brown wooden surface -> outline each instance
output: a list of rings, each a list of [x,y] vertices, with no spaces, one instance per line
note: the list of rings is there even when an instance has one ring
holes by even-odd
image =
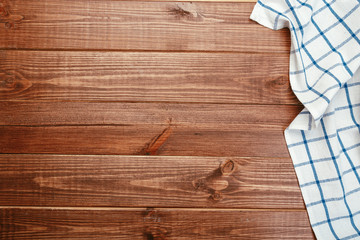
[[[282,132],[300,110],[301,106],[275,106],[218,104],[212,105],[189,104],[111,103],[19,103],[4,102],[0,104],[3,113],[0,118],[0,149],[1,153],[47,153],[70,154],[114,154],[135,155],[150,154],[180,156],[239,156],[288,157],[288,153]]]
[[[72,206],[89,206],[144,207],[148,206],[159,207],[198,207],[221,208],[291,208],[304,209],[296,178],[290,159],[274,158],[204,157],[186,156],[104,156],[52,155],[27,155],[0,155],[0,181],[2,185],[0,192],[0,205]]]
[[[194,2],[151,2],[129,1],[97,0],[92,1],[84,0],[73,1],[69,0],[1,0],[6,4],[9,14],[0,18],[0,48],[65,49],[143,50],[202,51],[225,51],[278,52],[287,53],[290,41],[288,31],[284,30],[277,32],[268,30],[248,19],[255,3],[237,3],[215,2],[210,3]]]
[[[3,61],[0,62],[1,74],[5,80],[0,86],[1,95],[0,100],[64,100],[101,101],[157,101],[180,102],[220,103],[283,104],[298,104],[297,100],[290,90],[288,78],[288,54],[277,54],[217,53],[121,52],[37,51],[2,51]]]
[[[57,102],[19,101],[0,101],[0,125],[13,126],[54,126],[59,125],[63,126],[74,125],[131,125],[144,124],[153,125],[157,124],[164,125],[168,125],[171,118],[171,125],[198,126],[207,126],[215,128],[219,126],[231,126],[254,124],[272,126],[285,129],[299,112],[304,108],[298,105],[264,105],[222,104],[158,103],[143,103],[93,102]]]
[[[260,239],[305,239],[313,239],[305,211],[276,211],[226,210],[180,209],[157,209],[152,208],[144,209],[140,208],[134,209],[114,209],[110,208],[100,209],[87,209],[47,208],[43,209],[33,208],[1,208],[0,213],[0,222],[4,230],[0,233],[0,239],[136,239],[205,239]]]
[[[288,30],[272,31],[248,19],[255,3],[223,1],[191,2],[170,1],[56,0],[0,0],[0,239],[314,239],[299,189],[293,166],[284,142],[283,131],[301,110],[301,106],[291,91],[288,78],[290,37]]]

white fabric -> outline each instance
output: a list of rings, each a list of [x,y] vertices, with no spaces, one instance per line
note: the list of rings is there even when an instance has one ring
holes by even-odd
[[[290,77],[291,87],[295,94],[305,107],[285,131],[285,136],[289,151],[293,162],[312,227],[318,239],[360,239],[360,88],[360,13],[360,0],[329,1],[323,0],[260,0],[256,4],[250,18],[267,27],[275,30],[287,27],[291,32]]]

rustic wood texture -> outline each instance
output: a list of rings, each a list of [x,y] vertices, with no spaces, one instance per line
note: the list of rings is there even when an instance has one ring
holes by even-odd
[[[44,127],[0,126],[0,153],[46,153],[69,154],[111,154],[134,155],[155,154],[155,151],[159,155],[185,156],[189,155],[200,156],[264,156],[287,157],[288,154],[283,136],[283,129],[279,127],[264,126],[254,125],[226,126],[218,126],[218,130],[213,127],[203,126],[196,127],[172,126],[172,132],[163,137],[153,151],[151,143],[163,134],[170,126],[164,125],[107,126],[48,126]]]
[[[283,135],[283,131],[300,111],[301,106],[277,106],[214,104],[187,104],[113,103],[15,103],[3,102],[0,106],[4,113],[0,117],[0,150],[0,153],[47,153],[70,154],[112,154],[135,155],[208,156],[226,156],[289,157]]]
[[[0,220],[3,228],[0,234],[1,239],[104,239],[132,239],[136,240],[151,239],[218,239],[222,240],[233,239],[290,239],[314,239],[307,218],[305,211],[277,211],[228,210],[172,209],[167,208],[161,209],[152,208],[144,209],[78,209],[56,208],[39,209],[35,208],[1,208],[0,213]]]
[[[315,239],[310,226],[291,160],[284,140],[283,131],[303,108],[291,91],[288,78],[290,39],[289,30],[271,31],[248,19],[256,0],[205,1],[183,2],[179,1],[47,0],[0,0],[0,239],[237,239]]]
[[[288,78],[288,54],[275,55],[269,54],[254,54],[234,53],[230,54],[220,53],[171,53],[139,52],[80,52],[68,51],[64,52],[50,51],[1,51],[3,59],[0,63],[0,73],[3,80],[0,85],[0,100],[52,100],[113,101],[158,101],[181,102],[220,103],[282,104],[299,104],[298,100],[290,90]]]
[[[235,3],[215,2],[211,3],[191,2],[150,2],[128,1],[98,0],[91,1],[85,0],[72,1],[68,0],[16,0],[6,1],[2,0],[6,12],[0,15],[0,48],[63,49],[93,49],[116,50],[153,50],[192,51],[216,51],[277,52],[287,53],[290,41],[288,30],[281,30],[280,32],[270,31],[248,19],[255,3]]]
[[[77,125],[108,125],[163,124],[167,125],[170,118],[173,124],[199,126],[211,126],[249,124],[269,125],[270,126],[286,127],[304,107],[297,105],[251,105],[229,104],[202,104],[198,103],[194,104],[184,103],[134,103],[100,102],[46,102],[22,101],[18,102],[0,101],[0,107],[2,114],[0,114],[0,125],[13,126],[34,126]]]
[[[73,206],[106,206],[129,207],[198,207],[221,208],[288,208],[305,209],[292,165],[291,159],[285,158],[262,158],[172,156],[96,156],[88,155],[84,156],[74,155],[11,155],[1,154],[0,159],[0,205]]]

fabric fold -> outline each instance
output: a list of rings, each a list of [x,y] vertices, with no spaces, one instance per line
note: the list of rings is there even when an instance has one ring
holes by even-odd
[[[286,129],[284,135],[294,167],[311,225],[317,238],[326,240],[335,239],[360,239],[360,66],[360,0],[337,1],[333,0],[259,0],[256,4],[250,18],[255,21],[269,28],[276,30],[289,27],[291,36],[290,63],[289,77],[292,90],[302,104],[304,108]]]
[[[312,126],[318,126],[329,104],[341,87],[353,77],[353,75],[360,65],[360,49],[359,30],[360,22],[357,16],[360,16],[359,1],[336,2],[335,0],[328,2],[319,0],[315,1],[283,0],[260,0],[256,4],[249,18],[266,27],[276,30],[289,27],[291,35],[291,42],[290,69],[289,76],[291,88],[298,99],[312,116]],[[291,128],[295,127],[303,128],[294,123]],[[337,9],[336,13],[333,9]]]

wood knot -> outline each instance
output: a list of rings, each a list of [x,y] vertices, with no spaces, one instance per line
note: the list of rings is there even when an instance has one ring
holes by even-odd
[[[219,201],[223,198],[221,192],[217,191],[214,191],[211,196],[212,200],[217,201]]]
[[[165,240],[168,233],[168,232],[165,228],[157,226],[153,226],[151,227],[147,227],[144,232],[145,239],[148,240]]]
[[[9,89],[14,87],[15,77],[11,75],[7,75],[6,73],[6,75],[0,82],[0,88],[2,88]]]
[[[151,141],[146,144],[144,148],[142,148],[139,152],[139,154],[143,155],[156,155],[161,147],[163,147],[171,135],[173,131],[172,118],[168,118],[167,120],[167,124],[168,126],[159,134],[154,137]]]
[[[207,188],[206,183],[207,182],[206,178],[202,178],[198,179],[194,181],[193,180],[193,185],[196,191],[197,190],[205,190]]]
[[[20,73],[13,71],[0,71],[0,91],[1,95],[0,100],[4,97],[12,95],[17,94],[24,91],[32,86],[32,83],[28,80],[23,77]]]
[[[161,240],[165,239],[169,232],[167,229],[162,226],[161,221],[162,223],[162,218],[159,213],[159,211],[158,211],[153,208],[147,208],[145,212],[143,213],[144,219],[144,223],[145,227],[144,232],[144,238],[149,240],[150,239],[154,239]]]
[[[12,15],[10,8],[10,4],[7,2],[9,1],[1,0],[0,3],[0,23],[4,23],[6,28],[10,29],[11,28],[15,28],[17,23],[19,25],[24,18],[24,16],[13,14]]]
[[[281,77],[277,77],[277,78],[270,81],[266,83],[267,88],[268,87],[275,88],[284,86],[288,85],[289,82],[287,77],[283,76],[279,76]]]
[[[145,222],[161,222],[161,218],[156,210],[152,208],[147,208],[146,212],[145,210],[144,219],[143,217],[144,221]]]
[[[226,160],[225,162],[220,165],[220,169],[222,174],[225,175],[229,175],[233,173],[235,169],[235,164],[233,160]]]
[[[178,3],[175,3],[175,7],[173,6],[172,5],[169,9],[169,12],[173,15],[180,18],[195,19],[201,17],[201,15],[198,11],[196,5],[192,4],[192,2],[182,2]]]

